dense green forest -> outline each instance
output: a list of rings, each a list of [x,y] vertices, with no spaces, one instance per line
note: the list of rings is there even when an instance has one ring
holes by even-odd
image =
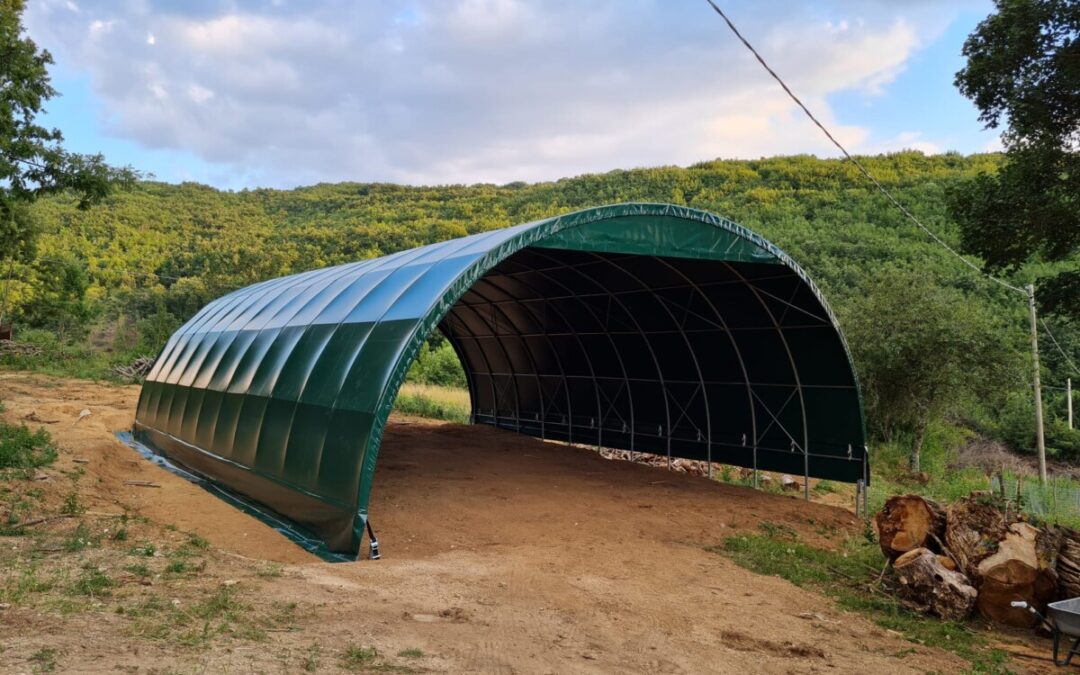
[[[1033,444],[1027,318],[1024,296],[987,282],[918,230],[847,162],[795,156],[748,161],[715,160],[691,166],[625,170],[532,184],[413,187],[384,184],[323,184],[291,190],[262,189],[227,192],[196,184],[142,182],[93,209],[79,210],[76,196],[50,195],[30,207],[40,229],[35,254],[3,271],[2,301],[15,322],[16,339],[36,343],[46,351],[37,357],[7,357],[10,365],[35,365],[70,374],[105,377],[110,365],[158,351],[170,333],[208,301],[228,291],[262,279],[355,260],[601,204],[628,201],[672,202],[716,212],[759,232],[793,256],[821,286],[847,332],[866,391],[872,431],[879,439],[916,438],[939,427],[974,429],[1024,450]],[[961,180],[999,168],[1001,156],[905,152],[865,158],[867,168],[925,223],[949,242],[958,242],[961,235],[946,213],[946,196]],[[1064,396],[1049,389],[1050,445],[1060,456],[1080,454],[1080,441],[1064,427]],[[1063,386],[1069,366],[1044,336],[1044,379],[1048,385]],[[1080,326],[1046,317],[1063,349],[1080,362]],[[1066,263],[1028,265],[1009,278],[1015,284],[1034,282],[1059,270]],[[453,379],[452,370],[439,355],[424,364],[432,382]]]

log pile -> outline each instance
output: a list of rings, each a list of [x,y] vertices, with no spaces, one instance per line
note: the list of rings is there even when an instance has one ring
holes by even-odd
[[[0,356],[12,355],[31,356],[40,355],[43,349],[33,344],[16,342],[10,339],[0,340]]]
[[[131,364],[118,364],[113,367],[113,372],[120,377],[131,380],[139,380],[145,378],[150,371],[156,359],[150,356],[143,356],[136,359]]]
[[[911,608],[951,620],[963,619],[975,611],[993,622],[1020,627],[1032,627],[1036,618],[1029,612],[1011,607],[1012,601],[1023,600],[1042,612],[1047,603],[1058,599],[1080,596],[1080,531],[1052,526],[1039,528],[1017,515],[1007,516],[989,495],[976,493],[943,509],[932,501],[912,494],[891,497],[875,518],[882,553],[891,561],[897,595]]]
[[[625,450],[604,448],[599,451],[601,456],[607,459],[615,459],[623,461],[632,461],[637,463],[660,468],[669,468],[669,461],[666,456],[640,452],[632,452]],[[670,459],[670,469],[677,472],[703,477],[709,475],[708,462],[674,457]]]

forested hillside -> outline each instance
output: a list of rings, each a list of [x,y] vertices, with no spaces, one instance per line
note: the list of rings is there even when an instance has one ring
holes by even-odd
[[[158,350],[170,333],[207,301],[237,287],[283,274],[386,254],[397,250],[606,203],[628,201],[672,202],[717,212],[759,232],[793,256],[824,290],[849,334],[867,392],[872,428],[880,437],[917,433],[919,421],[950,420],[1000,436],[1019,448],[1030,444],[1026,310],[1023,297],[984,281],[911,224],[845,162],[800,156],[746,161],[710,161],[686,168],[662,167],[582,176],[549,183],[426,187],[346,183],[281,190],[220,191],[196,184],[142,183],[97,208],[79,211],[75,198],[49,197],[31,207],[41,227],[35,259],[14,263],[2,288],[19,337],[47,345],[51,360],[88,374],[102,372],[99,365]],[[864,159],[869,169],[930,227],[952,243],[960,236],[946,215],[946,193],[958,180],[997,169],[1000,155],[925,155],[907,152]],[[1051,392],[1049,409],[1058,452],[1074,452],[1075,437],[1061,431],[1062,397]],[[1063,385],[1067,367],[1051,345],[1044,344],[1047,384]],[[1050,321],[1063,347],[1080,361],[1080,328]],[[918,390],[896,398],[903,389],[944,387],[949,393],[928,412]],[[1015,273],[1012,283],[1034,282],[1051,268],[1031,266]],[[910,379],[919,370],[919,351],[935,353],[920,381]],[[896,353],[908,354],[911,364],[897,368]],[[979,368],[964,360],[981,357]],[[926,329],[905,333],[903,326]]]

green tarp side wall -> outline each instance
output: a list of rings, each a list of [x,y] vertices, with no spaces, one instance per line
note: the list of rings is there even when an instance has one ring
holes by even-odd
[[[144,383],[134,429],[137,440],[217,483],[256,501],[318,533],[332,550],[354,553],[360,548],[383,428],[405,375],[427,337],[439,326],[460,354],[469,379],[474,421],[542,437],[776,470],[850,482],[868,476],[862,403],[847,347],[828,305],[800,267],[772,244],[741,226],[710,213],[673,205],[633,203],[599,207],[348,264],[257,283],[211,302],[171,337]]]

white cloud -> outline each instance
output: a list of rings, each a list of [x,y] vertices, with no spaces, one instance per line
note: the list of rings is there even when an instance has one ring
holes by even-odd
[[[110,31],[115,23],[115,20],[104,21],[99,19],[91,21],[88,27],[89,35],[91,39],[95,39]]]
[[[26,17],[32,34],[65,64],[89,73],[108,133],[151,147],[185,150],[260,184],[287,186],[322,180],[383,180],[430,183],[535,180],[619,167],[689,163],[714,158],[809,152],[834,155],[834,149],[801,114],[709,9],[658,0],[534,0],[416,0],[412,2],[356,3],[340,0],[296,9],[234,0],[179,2],[171,9],[138,1],[81,0],[83,12],[96,17],[88,34],[85,19],[50,10],[56,0],[38,0]],[[895,78],[919,45],[918,35],[932,34],[948,21],[932,7],[902,18],[891,4],[830,0],[823,10],[768,4],[744,10],[743,30],[835,134],[857,151],[865,150],[870,130],[837,123],[826,100],[829,95],[854,89],[875,96]],[[890,148],[936,146],[915,134]]]
[[[197,84],[190,84],[187,90],[189,98],[196,103],[201,104],[213,98],[214,92]]]

